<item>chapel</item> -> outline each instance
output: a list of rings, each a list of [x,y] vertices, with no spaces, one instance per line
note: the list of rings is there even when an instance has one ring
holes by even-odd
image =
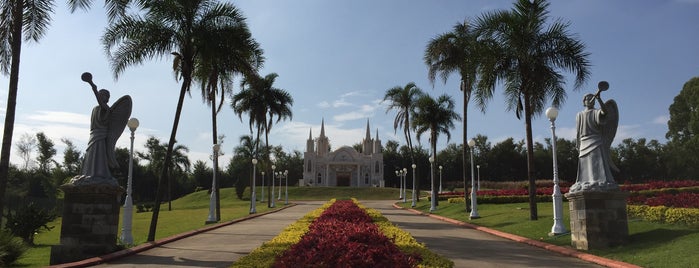
[[[299,180],[299,185],[303,186],[318,187],[340,186],[353,187],[384,187],[383,170],[384,172],[383,162],[382,147],[377,128],[375,139],[371,138],[370,133],[369,120],[367,120],[366,136],[361,143],[361,153],[350,146],[343,146],[331,152],[328,138],[325,134],[324,119],[321,124],[320,136],[313,139],[311,129],[304,154],[304,168],[303,179]]]

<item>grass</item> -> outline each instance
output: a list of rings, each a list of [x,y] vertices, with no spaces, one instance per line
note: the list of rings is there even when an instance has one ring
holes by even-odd
[[[172,211],[167,211],[167,203],[162,203],[160,211],[155,240],[204,227],[209,211],[209,196],[206,191],[200,191],[172,201]],[[60,240],[61,219],[59,218],[48,226],[55,226],[51,231],[40,233],[35,236],[35,246],[30,248],[16,264],[15,267],[37,267],[49,265],[51,245],[58,245]],[[220,190],[221,222],[229,221],[249,215],[249,200],[240,200],[236,197],[234,188]],[[133,238],[136,245],[146,242],[152,214],[152,212],[136,213],[134,208],[132,228]],[[261,213],[270,210],[265,203],[258,202],[256,206],[257,212]],[[278,202],[276,207],[282,207],[284,202]],[[118,230],[121,231],[121,222]]]
[[[679,225],[654,223],[636,219],[630,219],[628,223],[629,229],[629,244],[604,250],[590,250],[588,253],[645,267],[699,267],[697,260],[699,237],[699,228]],[[533,221],[529,220],[530,214],[528,203],[498,204],[478,204],[478,211],[481,218],[470,220],[464,204],[450,204],[446,202],[441,202],[435,214],[513,234],[561,246],[570,247],[571,243],[570,233],[552,237],[547,236],[553,224],[553,214],[551,202],[537,204],[539,220]],[[425,212],[429,211],[430,203],[425,199],[418,203],[416,209]],[[568,202],[564,202],[564,224],[569,228]],[[410,202],[405,204],[398,203],[404,207],[410,207]]]

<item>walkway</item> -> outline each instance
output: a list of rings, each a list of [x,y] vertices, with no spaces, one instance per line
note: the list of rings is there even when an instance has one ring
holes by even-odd
[[[477,230],[456,225],[406,210],[393,208],[394,201],[361,201],[364,205],[378,210],[392,222],[402,229],[411,233],[419,242],[424,243],[429,249],[454,261],[456,267],[565,267],[569,268],[580,267],[601,267],[592,263],[500,237]],[[312,210],[318,208],[325,201],[303,201],[292,207],[204,232],[167,243],[162,242],[156,247],[126,257],[118,258],[97,266],[103,267],[228,267],[237,259],[246,255],[281,232],[284,228]],[[82,267],[90,262],[82,262],[82,266],[64,265],[61,267]]]

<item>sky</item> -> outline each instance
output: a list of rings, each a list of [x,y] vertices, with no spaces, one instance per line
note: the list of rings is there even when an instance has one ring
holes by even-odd
[[[359,143],[364,138],[368,119],[373,139],[377,132],[384,145],[390,139],[405,145],[404,137],[393,129],[394,111],[386,111],[387,105],[382,100],[387,89],[413,82],[432,97],[448,93],[456,102],[456,111],[461,114],[463,105],[458,76],[453,74],[445,84],[440,80],[433,84],[429,82],[423,56],[425,48],[430,39],[451,30],[454,25],[467,19],[473,19],[486,12],[512,9],[513,1],[491,0],[443,0],[439,1],[397,0],[301,0],[297,1],[265,0],[232,1],[243,13],[254,38],[261,44],[266,60],[260,74],[278,73],[275,86],[289,92],[294,97],[293,118],[275,125],[270,135],[270,144],[283,146],[286,152],[303,151],[310,132],[316,139],[323,119],[332,148]],[[616,99],[620,110],[620,121],[615,144],[626,138],[656,139],[664,144],[670,106],[685,82],[699,74],[699,0],[635,1],[572,0],[551,2],[549,9],[549,22],[559,20],[569,23],[569,33],[584,43],[591,63],[589,80],[581,89],[574,89],[571,74],[565,72],[567,97],[555,122],[557,137],[571,139],[575,138],[575,114],[583,108],[581,100],[586,93],[595,93],[598,81],[607,80],[611,87],[601,95],[603,99]],[[169,139],[180,87],[172,72],[170,54],[128,68],[115,80],[100,39],[108,22],[100,0],[89,11],[71,13],[63,1],[56,1],[55,15],[46,36],[37,43],[25,43],[22,49],[19,88],[13,143],[17,142],[22,135],[43,132],[54,141],[58,154],[54,160],[62,162],[63,138],[70,139],[82,152],[86,149],[89,136],[90,111],[97,103],[88,85],[80,80],[81,72],[91,72],[98,87],[111,90],[111,102],[128,93],[133,99],[133,116],[139,119],[140,125],[135,134],[134,150],[142,152],[147,138],[153,135],[165,143]],[[176,140],[190,149],[189,156],[192,161],[201,160],[211,166],[212,131],[210,109],[203,101],[197,85],[185,100]],[[485,135],[493,145],[509,137],[519,140],[525,138],[525,124],[506,108],[500,85],[484,113],[472,102],[468,108],[468,136]],[[218,133],[226,136],[222,148],[224,164],[230,158],[240,136],[251,134],[244,114],[242,122],[227,104],[218,117]],[[534,139],[540,142],[551,136],[551,124],[542,112],[532,123]],[[0,117],[4,118],[7,102],[8,76],[0,76]],[[461,143],[463,124],[456,121],[449,143]],[[116,146],[128,148],[130,134],[127,127]],[[448,145],[446,137],[439,136],[438,151]],[[22,163],[13,144],[12,163]],[[421,142],[426,148],[428,135],[424,134]]]

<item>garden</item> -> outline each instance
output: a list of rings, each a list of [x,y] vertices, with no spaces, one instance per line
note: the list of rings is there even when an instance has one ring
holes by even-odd
[[[696,260],[686,256],[696,256],[699,251],[696,246],[699,240],[699,181],[654,181],[632,184],[620,184],[621,190],[630,192],[627,209],[629,220],[629,243],[622,246],[601,250],[590,250],[589,253],[599,256],[647,267],[696,267]],[[539,219],[535,221],[529,220],[528,194],[526,183],[520,182],[482,182],[481,190],[477,190],[478,211],[481,219],[469,219],[464,202],[463,192],[442,192],[439,197],[440,201],[438,209],[434,214],[493,229],[561,246],[571,246],[570,233],[554,236],[547,235],[553,223],[552,200],[552,183],[548,181],[537,181],[537,202]],[[426,197],[414,208],[427,213],[431,205]],[[564,201],[564,224],[569,224],[568,203]],[[561,189],[566,194],[570,185],[563,183]],[[409,208],[410,202],[404,203],[400,202],[401,206]]]

